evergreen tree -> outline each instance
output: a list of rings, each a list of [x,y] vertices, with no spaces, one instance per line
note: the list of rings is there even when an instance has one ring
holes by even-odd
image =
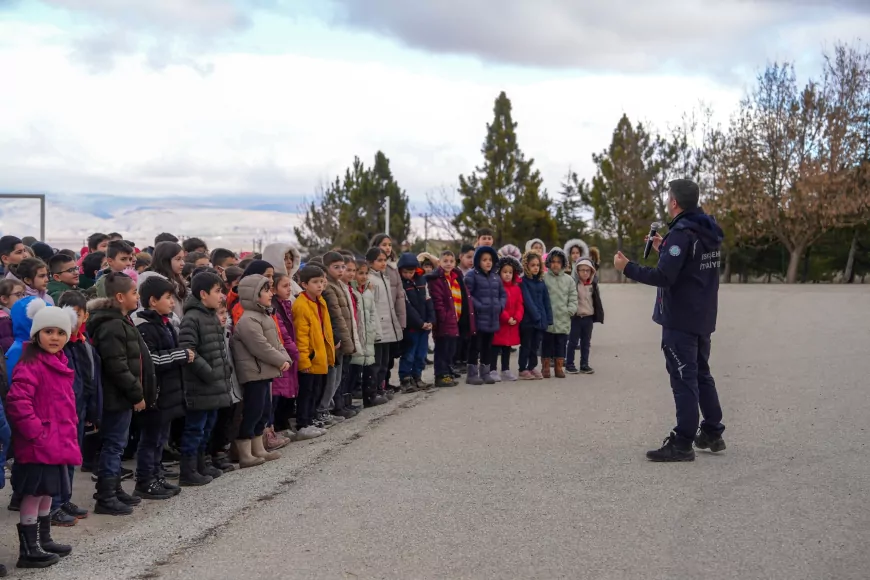
[[[587,224],[582,215],[583,202],[584,196],[588,196],[589,186],[585,179],[581,180],[576,173],[569,169],[564,181],[562,182],[558,201],[555,202],[555,220],[558,229],[557,242],[563,243],[570,239],[577,238],[583,238],[586,234]]]
[[[487,125],[487,135],[481,150],[484,158],[484,164],[475,168],[475,172],[468,176],[459,175],[459,191],[463,207],[453,222],[461,235],[468,239],[474,238],[476,229],[483,227],[493,228],[495,245],[499,246],[509,242],[520,244],[533,237],[539,237],[549,243],[554,242],[557,234],[556,224],[551,211],[551,201],[542,188],[542,178],[539,171],[533,168],[534,159],[526,160],[517,143],[516,124],[512,119],[511,104],[505,93],[501,92],[495,102],[493,123]]]
[[[301,245],[316,253],[336,247],[344,248],[363,254],[368,249],[370,239],[385,229],[385,199],[390,198],[390,235],[396,245],[407,239],[410,229],[410,215],[407,195],[399,186],[391,172],[388,158],[378,150],[373,168],[367,168],[357,156],[350,168],[346,170],[343,178],[336,177],[335,181],[327,188],[318,193],[314,200],[308,204],[301,227],[294,228],[295,235]]]

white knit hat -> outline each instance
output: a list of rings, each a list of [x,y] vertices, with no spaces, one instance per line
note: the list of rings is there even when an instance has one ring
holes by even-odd
[[[578,259],[575,265],[575,270],[581,266],[585,266],[589,267],[592,271],[594,273],[597,271],[591,259],[587,257],[583,257]]]
[[[31,339],[37,335],[40,330],[47,328],[58,328],[62,330],[69,336],[73,327],[77,324],[78,317],[74,309],[70,307],[59,308],[52,306],[48,306],[42,299],[35,299],[28,304],[26,312],[28,317],[32,319],[33,323],[30,332]]]

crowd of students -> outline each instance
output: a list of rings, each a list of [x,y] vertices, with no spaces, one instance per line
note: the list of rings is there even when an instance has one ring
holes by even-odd
[[[233,469],[254,467],[281,457],[279,450],[292,441],[322,437],[329,427],[354,417],[364,408],[384,404],[397,394],[455,386],[463,374],[468,385],[565,377],[565,373],[594,373],[588,362],[593,324],[604,320],[597,280],[598,252],[579,239],[548,252],[540,239],[527,242],[524,254],[513,244],[494,250],[492,230],[480,229],[475,246],[463,245],[458,256],[451,252],[396,255],[389,235],[375,235],[364,257],[339,248],[311,258],[303,266],[299,252],[288,244],[273,244],[244,260],[226,248],[209,251],[204,241],[159,234],[153,246],[141,251],[119,234],[93,234],[79,254],[30,239],[0,237],[0,388],[5,409],[0,408],[0,460],[13,455],[10,509],[20,511],[18,568],[50,567],[73,549],[51,539],[51,525],[71,526],[89,513],[71,501],[74,465],[93,473],[97,514],[128,516],[142,500],[167,500],[181,493],[181,487],[205,485]],[[423,380],[432,338],[434,345],[435,384]],[[136,473],[123,469],[122,460],[135,454]],[[135,475],[133,494],[126,492],[121,481]],[[516,373],[510,368],[513,347],[519,347]],[[179,471],[166,458],[177,448]]]

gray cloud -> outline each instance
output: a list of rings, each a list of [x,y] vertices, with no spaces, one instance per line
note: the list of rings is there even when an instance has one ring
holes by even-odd
[[[416,2],[401,0],[335,0],[337,24],[394,38],[407,46],[431,52],[474,56],[489,62],[553,68],[578,68],[627,72],[646,72],[668,68],[699,70],[721,70],[747,63],[762,64],[766,54],[788,47],[788,36],[796,29],[814,28],[826,35],[825,23],[847,13],[870,18],[870,3],[866,0],[720,0],[716,2],[697,0],[609,0],[605,2],[582,2],[575,0],[435,0]]]

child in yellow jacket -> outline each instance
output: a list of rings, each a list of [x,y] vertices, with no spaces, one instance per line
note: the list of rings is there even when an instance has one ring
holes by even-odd
[[[297,398],[297,439],[310,439],[323,435],[326,431],[315,423],[317,402],[322,398],[329,368],[335,366],[335,347],[331,322],[326,303],[322,296],[323,291],[327,284],[325,273],[318,266],[307,266],[299,271],[300,283],[304,291],[293,304],[292,312],[296,335],[296,342],[299,354],[298,370],[299,374],[299,392]]]

